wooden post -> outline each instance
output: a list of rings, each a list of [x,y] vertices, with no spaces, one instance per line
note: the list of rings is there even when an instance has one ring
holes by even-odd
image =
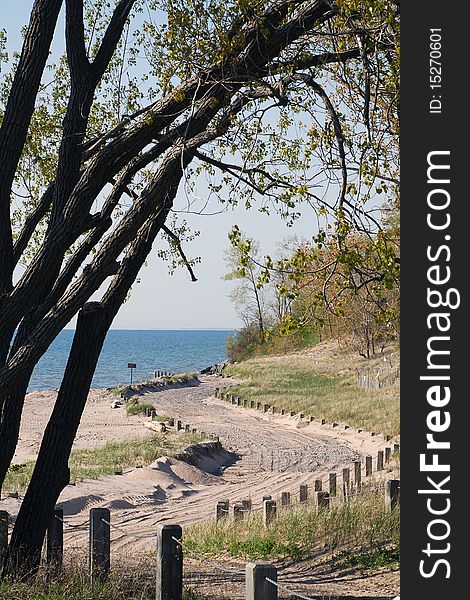
[[[293,417],[297,414],[296,413],[295,411],[290,411],[290,416]]]
[[[262,500],[263,504],[265,500],[272,500],[272,496],[270,495],[264,495],[262,498]]]
[[[182,422],[179,420],[177,420],[176,423],[176,427],[177,431],[180,431],[182,428]]]
[[[185,426],[185,432],[188,433],[190,432],[190,426],[191,425],[187,424]]]
[[[385,487],[385,506],[386,510],[391,511],[395,509],[399,502],[400,496],[400,480],[387,480]]]
[[[322,491],[322,480],[320,479],[316,479],[314,483],[314,490],[315,492],[320,491]]]
[[[266,413],[269,411],[270,405],[268,404],[263,404],[263,412]]]
[[[307,484],[303,484],[299,486],[299,502],[302,503],[306,503],[308,500],[308,486]]]
[[[355,486],[358,491],[361,486],[361,461],[354,461],[353,465],[354,463]]]
[[[50,566],[52,571],[56,574],[61,572],[63,561],[63,508],[55,508],[52,516],[47,528],[46,557],[46,563]]]
[[[266,527],[270,525],[270,524],[276,517],[277,510],[277,506],[276,501],[272,500],[264,500],[263,505],[263,522]]]
[[[336,497],[337,487],[337,477],[336,473],[330,473],[329,476],[329,493],[330,497]]]
[[[321,426],[322,425],[325,425],[326,423],[326,421],[323,417],[320,421]]]
[[[244,499],[246,500],[242,500],[241,502],[243,509],[244,512],[251,512],[252,508],[252,500],[250,499]]]
[[[1,510],[0,513],[0,568],[4,558],[7,554],[8,546],[8,534],[9,512]]]
[[[97,580],[104,581],[108,578],[110,567],[110,513],[109,509],[101,508],[95,508],[90,510],[89,517],[89,562],[90,574],[92,581]]]
[[[260,410],[261,406],[262,406],[261,403],[262,402],[257,402],[256,405],[256,409],[259,410]]]
[[[278,587],[267,579],[277,583],[277,570],[275,566],[267,563],[248,563],[246,566],[245,576],[246,600],[278,600]]]
[[[372,475],[372,456],[366,456],[365,461],[365,466],[366,470],[365,474],[367,478],[368,477]]]
[[[400,452],[400,444],[396,443],[393,446],[393,452],[396,453]]]
[[[215,517],[216,515],[216,522],[220,521],[220,520],[225,518],[228,517],[229,509],[229,501],[227,500],[217,501]]]
[[[386,447],[385,450],[384,458],[385,464],[388,464],[390,462],[391,456],[391,447]]]
[[[157,534],[156,549],[157,553],[156,562],[156,600],[182,600],[183,588],[183,560],[182,545],[176,540],[181,540],[182,536],[182,529],[180,525],[172,524],[168,525],[160,524],[157,527]]]
[[[281,495],[281,506],[289,506],[291,498],[290,497],[290,492],[282,492]]]
[[[280,410],[282,416],[285,415],[285,409],[281,408],[281,412]]]
[[[345,499],[349,498],[350,492],[350,469],[348,468],[343,468],[342,472],[343,488],[343,495]]]
[[[330,497],[328,492],[324,491],[319,491],[315,493],[316,499],[316,505],[318,510],[329,509],[330,503]]]
[[[233,506],[233,517],[235,521],[243,520],[244,516],[244,507],[242,503],[243,502],[235,502]]]
[[[384,468],[384,453],[381,449],[377,454],[377,471],[382,471]]]

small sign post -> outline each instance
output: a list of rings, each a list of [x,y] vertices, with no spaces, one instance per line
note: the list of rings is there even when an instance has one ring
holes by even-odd
[[[130,383],[132,386],[133,378],[133,369],[137,367],[136,363],[128,363],[128,367],[130,370]]]

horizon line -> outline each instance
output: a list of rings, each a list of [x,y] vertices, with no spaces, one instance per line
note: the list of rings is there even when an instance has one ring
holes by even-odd
[[[156,327],[154,328],[110,328],[109,331],[236,331],[241,327],[174,327]],[[62,330],[74,331],[77,329],[74,327],[67,327]]]

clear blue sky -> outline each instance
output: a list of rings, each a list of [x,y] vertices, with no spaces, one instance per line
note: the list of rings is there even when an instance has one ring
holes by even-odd
[[[140,276],[141,283],[134,286],[132,297],[121,309],[112,326],[116,329],[238,328],[241,324],[228,296],[234,284],[221,279],[226,271],[222,252],[229,247],[227,235],[234,223],[238,224],[242,231],[260,241],[263,252],[273,254],[279,241],[288,236],[310,237],[316,231],[316,223],[311,209],[306,209],[305,214],[293,228],[288,228],[276,215],[270,216],[259,213],[255,208],[248,211],[238,208],[233,211],[211,216],[186,215],[186,219],[191,226],[201,231],[201,235],[184,248],[188,256],[200,256],[203,262],[195,267],[198,282],[192,283],[186,270],[180,269],[172,276],[168,275],[167,265],[156,257],[156,250],[161,244],[158,240],[146,266],[142,270]],[[19,0],[10,3],[3,0],[0,21],[0,27],[7,30],[10,49],[18,49],[20,28],[27,23],[33,0]],[[63,48],[64,27],[62,19],[57,29],[54,47],[56,52]],[[207,194],[204,185],[194,192],[199,198],[205,198]],[[180,207],[186,206],[185,194],[181,192],[177,201]],[[220,210],[220,206],[214,205],[208,207],[208,212]]]

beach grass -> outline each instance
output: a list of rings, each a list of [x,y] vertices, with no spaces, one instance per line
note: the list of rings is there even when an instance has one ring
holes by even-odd
[[[340,422],[369,431],[374,431],[397,436],[400,430],[399,385],[395,385],[378,389],[368,390],[360,388],[357,383],[357,369],[373,366],[373,362],[361,361],[347,353],[338,353],[334,356],[327,353],[323,356],[319,353],[313,357],[308,353],[299,353],[283,356],[254,358],[227,367],[224,371],[225,375],[240,378],[242,382],[231,389],[231,393],[241,397],[267,404],[290,411],[300,412],[330,421]]]
[[[399,539],[400,517],[399,510],[388,512],[384,508],[383,492],[371,490],[348,502],[333,504],[330,510],[316,510],[313,502],[279,509],[275,520],[267,527],[263,525],[261,512],[253,512],[240,521],[228,518],[215,522],[204,522],[185,529],[185,544],[192,550],[205,556],[241,558],[245,560],[275,560],[284,559],[301,560],[313,558],[328,552],[340,556],[343,562],[348,560],[352,564],[367,563],[371,566],[383,566],[397,561],[399,556]]]
[[[190,445],[200,442],[205,438],[200,433],[156,433],[150,436],[117,442],[109,442],[102,447],[73,450],[70,455],[69,464],[71,475],[71,483],[76,483],[88,479],[97,479],[104,476],[113,475],[127,468],[149,465],[159,457],[176,455]],[[7,474],[3,488],[5,492],[23,492],[28,485],[36,462],[32,460],[20,465],[12,465]]]
[[[127,402],[125,406],[126,406],[126,414],[130,416],[138,414],[145,414],[149,410],[153,410],[154,408],[153,404],[137,402],[135,403]]]
[[[124,571],[112,571],[109,581],[104,582],[96,581],[91,583],[88,572],[85,567],[78,568],[74,567],[66,568],[60,576],[49,577],[46,570],[31,581],[17,581],[5,578],[0,581],[0,600],[155,600],[155,581],[152,575],[152,569],[146,570],[135,568],[124,568]],[[183,592],[182,600],[204,600],[204,597],[187,588]]]

